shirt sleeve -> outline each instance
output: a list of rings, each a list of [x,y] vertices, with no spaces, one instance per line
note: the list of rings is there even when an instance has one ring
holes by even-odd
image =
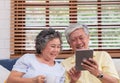
[[[26,54],[24,55],[18,59],[13,67],[12,71],[13,70],[21,72],[26,73],[28,68],[29,68],[29,59],[27,58],[30,58],[28,54]]]
[[[107,52],[103,52],[101,56],[103,56],[102,59],[103,60],[102,63],[102,68],[103,72],[107,73],[109,75],[119,79],[119,76],[116,69],[115,68],[113,61],[111,57]]]

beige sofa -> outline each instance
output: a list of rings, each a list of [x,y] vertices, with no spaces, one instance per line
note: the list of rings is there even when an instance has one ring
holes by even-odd
[[[8,76],[10,72],[11,71],[6,68],[0,65],[0,83],[4,83],[4,80],[7,79]],[[113,59],[113,61],[115,65],[116,69],[118,71],[119,77],[120,75],[120,59]],[[64,60],[62,59],[57,61],[61,62],[61,60]],[[9,60],[9,62],[10,62],[10,61]]]

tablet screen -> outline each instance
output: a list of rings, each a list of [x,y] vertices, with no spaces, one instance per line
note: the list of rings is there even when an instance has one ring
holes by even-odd
[[[75,66],[76,70],[85,70],[81,65],[81,61],[82,63],[83,59],[93,58],[93,50],[89,49],[87,50],[77,50],[75,55],[76,59],[75,57],[76,60],[75,61]]]

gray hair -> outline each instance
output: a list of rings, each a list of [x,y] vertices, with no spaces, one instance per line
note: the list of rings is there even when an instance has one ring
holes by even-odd
[[[71,23],[70,26],[65,29],[65,34],[68,44],[70,40],[70,38],[69,38],[71,33],[77,29],[78,29],[82,28],[86,34],[87,35],[89,35],[89,31],[87,25],[85,25],[78,23]]]
[[[36,37],[35,42],[35,47],[37,54],[41,54],[42,50],[45,48],[48,42],[55,38],[59,38],[61,45],[62,43],[62,41],[60,32],[53,30],[55,29],[49,28],[47,29],[45,29],[40,32]]]

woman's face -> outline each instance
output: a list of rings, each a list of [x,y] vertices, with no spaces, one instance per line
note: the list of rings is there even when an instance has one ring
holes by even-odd
[[[57,56],[59,55],[61,48],[61,43],[59,39],[60,38],[55,38],[53,39],[47,43],[46,47],[42,50],[42,56],[46,58],[48,60],[54,60],[56,57]]]
[[[70,42],[69,43],[71,47],[74,51],[77,49],[88,49],[89,47],[88,48],[89,40],[89,36],[87,35],[86,34],[83,29],[78,29],[76,30],[70,34]]]

